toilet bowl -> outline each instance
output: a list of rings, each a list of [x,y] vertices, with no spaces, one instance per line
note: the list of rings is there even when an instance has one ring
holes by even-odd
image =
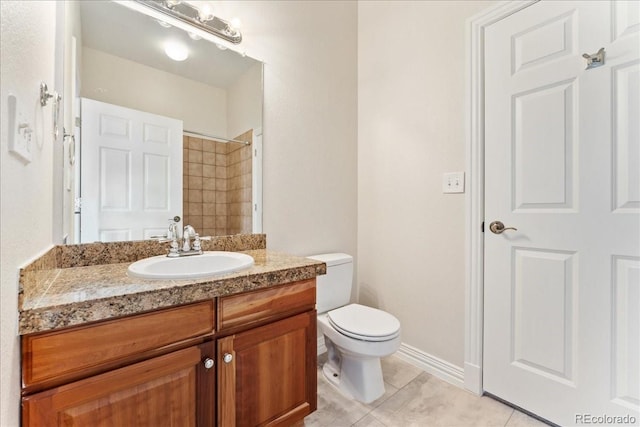
[[[322,254],[308,257],[327,263],[327,275],[317,277],[317,295],[318,329],[323,333],[328,353],[328,359],[322,368],[325,378],[345,395],[365,403],[370,403],[383,395],[385,390],[380,361],[381,357],[389,356],[398,350],[401,342],[400,323],[394,316],[384,311],[358,304],[348,304],[351,292],[353,264],[352,257],[346,254]]]
[[[323,366],[323,373],[326,379],[338,388],[347,396],[366,403],[370,403],[384,394],[385,390],[380,361],[381,357],[389,356],[398,350],[401,342],[399,322],[394,317],[390,325],[395,325],[395,332],[386,337],[361,335],[358,339],[353,333],[345,334],[331,319],[332,312],[318,315],[318,323],[325,337],[325,345],[328,351],[328,360]],[[371,310],[376,310],[374,309],[356,304],[351,304],[334,311],[359,307]],[[380,313],[391,316],[387,313],[380,311]]]

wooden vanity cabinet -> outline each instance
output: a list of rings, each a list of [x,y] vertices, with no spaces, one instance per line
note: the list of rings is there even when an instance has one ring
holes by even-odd
[[[316,343],[315,278],[177,307],[59,330],[22,336],[22,426],[221,426],[293,426],[316,409]]]
[[[304,417],[314,411],[317,405],[316,336],[315,279],[274,288],[219,299],[219,337],[232,330],[233,334],[217,339],[218,355],[218,425],[242,427],[265,426],[290,426],[302,421]]]

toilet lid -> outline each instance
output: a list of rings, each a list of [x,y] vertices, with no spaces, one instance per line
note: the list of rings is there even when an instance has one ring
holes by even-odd
[[[343,334],[358,339],[368,341],[383,341],[392,339],[399,335],[400,327],[400,322],[392,315],[384,311],[369,307],[357,304],[351,304],[328,312],[328,320],[334,328]]]

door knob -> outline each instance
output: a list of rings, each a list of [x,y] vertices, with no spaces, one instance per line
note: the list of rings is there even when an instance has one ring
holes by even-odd
[[[513,227],[505,227],[505,225],[500,221],[493,221],[490,225],[489,227],[491,231],[495,234],[500,234],[507,230],[512,230],[517,231],[517,229]]]
[[[203,362],[204,367],[207,369],[211,369],[214,365],[214,360],[210,358],[206,358]]]
[[[233,359],[233,355],[229,353],[225,353],[223,357],[224,364],[225,363],[230,363]]]

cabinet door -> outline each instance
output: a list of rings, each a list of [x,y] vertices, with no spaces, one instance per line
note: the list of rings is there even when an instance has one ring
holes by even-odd
[[[215,369],[207,369],[204,364],[207,357],[214,360],[214,343],[210,342],[164,355],[116,370],[75,382],[23,398],[23,425],[28,426],[178,426],[213,426],[215,419]]]
[[[311,311],[218,340],[218,403],[219,425],[225,427],[234,426],[241,427],[289,425],[303,418],[316,409],[316,339],[316,311]]]

